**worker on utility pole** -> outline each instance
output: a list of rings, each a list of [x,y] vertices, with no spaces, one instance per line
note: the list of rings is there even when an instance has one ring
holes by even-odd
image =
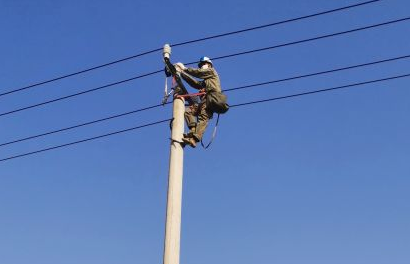
[[[176,63],[175,67],[178,72],[181,73],[181,77],[192,87],[206,93],[200,96],[200,102],[195,103],[187,107],[184,115],[189,131],[182,139],[185,144],[195,148],[197,142],[201,141],[209,121],[213,116],[214,111],[209,106],[206,101],[207,94],[216,93],[220,94],[222,89],[221,90],[220,80],[218,74],[214,68],[211,60],[207,57],[201,57],[198,63],[198,68],[187,68],[181,63]],[[201,79],[201,81],[196,80],[195,78]]]

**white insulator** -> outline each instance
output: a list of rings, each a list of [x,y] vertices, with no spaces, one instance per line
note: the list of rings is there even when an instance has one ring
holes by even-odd
[[[165,44],[163,48],[163,54],[164,58],[169,58],[171,53],[171,48],[169,44]]]

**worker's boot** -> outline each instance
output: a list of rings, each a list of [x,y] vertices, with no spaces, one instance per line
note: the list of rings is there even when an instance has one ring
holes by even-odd
[[[194,127],[190,127],[190,129],[188,133],[184,134],[183,133],[183,137],[188,138],[194,137],[192,136],[194,135],[196,130],[196,126],[192,126]]]
[[[193,148],[197,147],[196,146],[196,140],[192,137],[183,137],[182,140],[184,144],[185,142],[185,145],[188,145],[192,147]]]
[[[189,132],[185,134],[183,134],[183,137],[188,138],[192,138],[194,134],[194,132],[190,132],[192,131]]]

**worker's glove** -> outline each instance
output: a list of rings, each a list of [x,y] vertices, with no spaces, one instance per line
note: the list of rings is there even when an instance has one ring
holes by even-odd
[[[175,64],[174,63],[175,69],[176,67],[177,72],[181,72],[185,70],[186,68],[183,63],[179,62]]]

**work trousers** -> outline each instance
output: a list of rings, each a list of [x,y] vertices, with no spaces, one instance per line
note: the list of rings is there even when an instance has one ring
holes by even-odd
[[[213,116],[213,112],[208,109],[207,108],[205,100],[204,100],[197,104],[197,103],[187,107],[185,113],[185,118],[187,125],[196,141],[201,141],[204,133],[208,125],[209,121],[212,117]]]

